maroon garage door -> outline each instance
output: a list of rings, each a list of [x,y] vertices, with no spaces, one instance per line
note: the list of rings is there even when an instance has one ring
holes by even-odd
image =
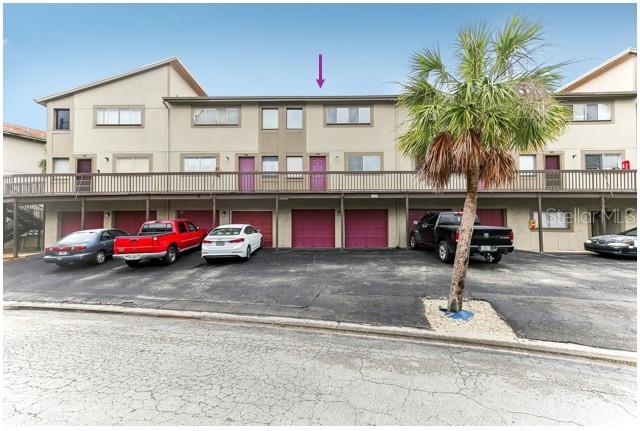
[[[236,224],[250,224],[260,231],[263,236],[263,243],[265,248],[272,246],[272,211],[232,211],[231,218],[231,223]]]
[[[142,224],[146,222],[146,211],[114,211],[114,228],[119,229],[131,234],[138,233]],[[149,220],[153,220],[156,219],[156,211],[152,210],[149,214]]]
[[[184,218],[189,220],[193,223],[200,228],[206,229],[208,232],[218,225],[219,225],[219,211],[216,212],[215,227],[212,219],[213,210],[177,210],[176,214],[178,218]]]
[[[331,248],[335,247],[335,214],[334,210],[292,210],[292,247],[297,248]]]
[[[477,215],[480,220],[481,224],[489,226],[506,226],[505,209],[477,209]]]
[[[388,231],[387,210],[345,210],[345,246],[349,248],[384,248],[388,247]]]
[[[58,213],[60,220],[60,238],[62,238],[73,232],[80,230],[81,222],[81,215],[79,211],[77,212],[62,212]],[[95,229],[104,227],[104,213],[101,211],[87,211],[85,214],[85,229]]]

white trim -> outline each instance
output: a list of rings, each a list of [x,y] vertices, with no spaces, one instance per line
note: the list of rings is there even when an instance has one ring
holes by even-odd
[[[637,55],[637,50],[634,48],[628,48],[623,51],[608,59],[604,62],[594,68],[583,74],[556,90],[556,93],[561,93],[567,88],[587,78],[591,75],[597,72],[601,69],[629,54]]]

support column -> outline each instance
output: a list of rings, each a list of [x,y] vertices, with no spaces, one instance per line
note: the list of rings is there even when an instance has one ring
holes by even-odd
[[[344,198],[344,194],[342,194],[340,199],[341,211],[341,248],[345,250],[345,217]]]
[[[216,226],[216,195],[212,195],[212,225],[214,229]]]
[[[85,224],[86,202],[86,198],[82,197],[84,198],[81,198],[81,204],[80,223],[80,230],[84,230],[85,228]]]
[[[145,221],[149,221],[150,215],[150,199],[148,195],[145,199]],[[169,214],[166,215],[169,217]]]
[[[543,237],[542,213],[542,198],[541,193],[538,193],[537,199],[538,199],[537,223],[538,227],[538,236],[539,248],[539,252],[542,253],[544,252]]]
[[[409,249],[410,247],[409,240],[410,234],[410,230],[411,226],[409,225],[410,221],[409,210],[409,196],[407,192],[405,195],[405,206],[406,210],[405,219],[405,228],[404,226],[406,241],[406,248]]]
[[[605,195],[604,192],[601,196],[601,212],[600,225],[601,223],[600,230],[600,235],[604,235],[607,234],[606,229],[606,212],[605,199]]]
[[[18,200],[14,198],[13,203],[13,227],[12,225],[13,233],[13,257],[16,258],[18,257]]]
[[[279,216],[279,197],[280,196],[276,195],[275,200],[275,223],[274,242],[275,248],[277,251],[279,247],[278,242],[278,236]]]

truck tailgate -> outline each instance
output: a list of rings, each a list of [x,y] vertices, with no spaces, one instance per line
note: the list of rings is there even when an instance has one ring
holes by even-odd
[[[471,244],[474,245],[512,245],[512,241],[510,237],[511,228],[502,227],[496,227],[486,226],[488,227],[475,226],[473,232]]]
[[[146,235],[142,236],[123,236],[115,238],[114,247],[114,254],[139,253],[147,253],[164,251],[162,242],[157,239],[158,235]]]

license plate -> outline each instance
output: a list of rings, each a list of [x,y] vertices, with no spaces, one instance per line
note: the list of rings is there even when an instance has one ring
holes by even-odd
[[[491,246],[486,246],[486,245],[484,246],[480,246],[480,251],[492,251],[495,249]]]
[[[128,254],[124,256],[125,260],[139,260],[141,257],[141,255],[139,254]]]
[[[223,241],[216,241],[215,245],[218,246],[224,246],[225,244],[225,242]]]
[[[64,256],[68,255],[68,252],[64,251],[61,251],[59,252],[58,253],[59,256]]]

